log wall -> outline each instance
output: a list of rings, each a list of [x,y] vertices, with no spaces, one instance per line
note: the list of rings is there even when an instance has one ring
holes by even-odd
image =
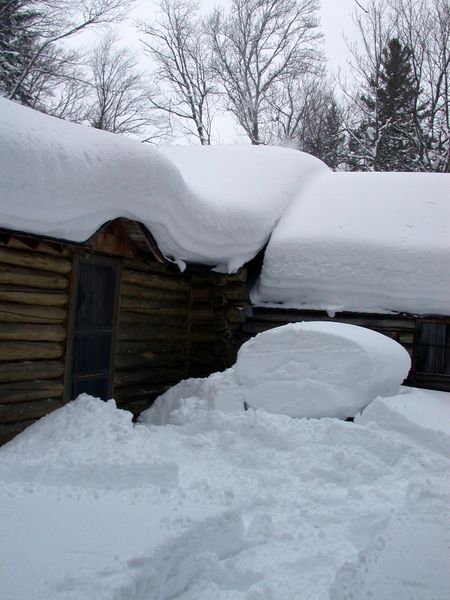
[[[37,419],[63,405],[68,293],[71,266],[70,252],[61,248],[56,249],[50,244],[40,243],[35,249],[17,240],[12,240],[7,247],[0,247],[0,444],[4,443]]]
[[[154,262],[122,258],[121,262],[118,319],[115,329],[114,387],[113,394],[119,407],[128,409],[136,415],[149,406],[157,396],[182,379],[189,377],[202,377],[231,366],[235,362],[236,352],[242,341],[241,325],[244,319],[244,309],[248,304],[245,269],[233,277],[208,273],[180,274],[173,266]],[[13,236],[0,249],[0,446],[40,417],[63,405],[69,399],[65,389],[70,389],[67,334],[71,313],[70,288],[74,250],[71,246]]]

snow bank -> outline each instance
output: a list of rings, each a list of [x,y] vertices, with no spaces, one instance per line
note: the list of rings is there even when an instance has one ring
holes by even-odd
[[[398,393],[400,385],[407,375],[410,367],[410,356],[401,345],[389,338],[371,330],[347,324],[323,322],[307,322],[286,325],[261,333],[244,344],[239,350],[235,366],[222,373],[216,373],[207,378],[182,381],[157,399],[152,407],[141,415],[141,421],[158,425],[187,423],[190,415],[213,410],[229,412],[242,411],[244,402],[254,408],[262,408],[269,412],[307,418],[330,417],[346,418],[354,415],[379,396],[391,396]]]
[[[119,216],[141,221],[153,234],[161,251],[182,266],[185,261],[205,263],[224,271],[233,271],[252,258],[265,244],[273,228],[286,207],[316,172],[329,170],[321,161],[301,152],[279,148],[257,148],[249,146],[172,149],[161,151],[127,138],[56,119],[0,98],[0,178],[2,185],[0,200],[0,227],[8,228],[80,242],[89,238],[104,223]]]
[[[445,456],[450,456],[450,421],[448,414],[450,407],[450,393],[424,389],[413,388],[402,386],[401,394],[388,398],[378,398],[365,409],[362,414],[356,417],[356,422],[363,425],[375,424],[381,428],[393,430],[401,434],[412,438],[418,443],[422,443],[429,448]]]
[[[338,573],[330,589],[329,600],[383,600],[390,599],[425,600],[447,600],[450,592],[450,577],[449,542],[447,530],[448,520],[445,509],[441,512],[417,510],[394,515],[388,521],[385,532],[377,536],[359,553],[356,562],[345,564]]]
[[[153,443],[148,428],[133,425],[130,412],[116,409],[114,401],[105,402],[83,395],[75,401],[43,418],[0,450],[0,515],[1,525],[0,554],[8,557],[8,561],[0,561],[1,600],[16,600],[28,598],[35,600],[126,600],[130,598],[164,600],[179,595],[203,566],[201,555],[214,552],[218,560],[240,550],[243,543],[242,513],[211,501],[186,498],[178,478],[179,466],[176,461],[163,459],[163,450]]]
[[[267,248],[261,277],[252,297],[255,303],[283,303],[286,307],[327,310],[331,313],[344,310],[374,312],[404,311],[414,314],[450,314],[450,176],[445,174],[399,173],[331,173],[318,176],[286,211],[275,229]]]
[[[260,334],[243,345],[239,351],[235,368],[236,379],[241,387],[244,400],[251,406],[296,417],[348,417],[353,416],[378,396],[388,396],[396,394],[410,367],[410,359],[406,350],[395,341],[369,329],[341,323],[317,322],[305,322],[285,325]]]
[[[113,402],[105,403],[85,396],[46,417],[0,449],[0,571],[1,600],[170,600],[329,600],[331,585],[335,600],[342,600],[347,592],[339,587],[345,565],[351,565],[349,599],[362,600],[368,596],[367,587],[385,570],[389,577],[383,598],[413,598],[445,600],[440,594],[448,576],[443,545],[450,532],[445,516],[448,505],[450,460],[429,451],[421,442],[416,443],[414,429],[408,437],[380,427],[349,423],[335,419],[295,419],[262,411],[223,412],[191,405],[191,411],[178,412],[178,426],[132,425],[129,413],[115,409]],[[440,417],[450,420],[450,404]],[[154,470],[157,464],[169,472],[167,476]],[[196,383],[192,383],[189,393],[195,398]],[[382,543],[388,552],[377,557]],[[405,577],[408,559],[410,575]]]

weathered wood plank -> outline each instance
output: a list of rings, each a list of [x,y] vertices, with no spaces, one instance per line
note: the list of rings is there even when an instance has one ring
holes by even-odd
[[[119,315],[119,323],[124,324],[126,323],[134,328],[143,327],[149,328],[154,327],[159,328],[163,325],[168,328],[175,327],[184,328],[186,325],[188,317],[188,311],[184,309],[177,314],[164,314],[137,312],[139,313],[124,311]]]
[[[47,290],[66,290],[68,286],[68,277],[65,275],[52,273],[30,269],[0,264],[0,284],[5,284],[22,286]]]
[[[44,293],[44,292],[33,291],[29,288],[23,288],[1,285],[0,286],[0,301],[34,305],[51,306],[65,306],[68,300],[68,296],[66,292],[61,291]]]
[[[4,263],[12,265],[45,271],[53,273],[66,274],[71,271],[71,261],[65,258],[41,254],[38,252],[30,252],[12,249],[0,246],[0,263]]]
[[[0,363],[0,382],[4,383],[18,381],[31,381],[45,379],[57,379],[62,377],[64,373],[64,361],[55,360],[53,361],[37,361],[15,362],[6,362]]]
[[[34,247],[39,253],[48,254],[54,256],[70,258],[72,257],[72,251],[70,247],[59,242],[53,241],[47,241],[41,240]],[[27,237],[22,235],[20,240],[19,237],[11,237],[6,247],[29,251],[31,246],[26,243]],[[28,241],[36,242],[36,238],[28,238]]]
[[[29,382],[12,382],[5,384],[0,384],[0,403],[3,404],[51,398],[57,398],[62,397],[64,391],[64,387],[63,383],[56,381],[43,381],[36,380]]]
[[[167,384],[171,384],[181,380],[184,376],[184,368],[178,369],[159,367],[160,368],[142,369],[136,369],[129,371],[123,371],[119,370],[115,371],[114,384],[119,387],[124,385],[149,383],[154,384],[160,383]]]
[[[27,420],[39,418],[62,406],[62,399],[49,398],[51,399],[38,400],[30,402],[24,402],[5,404],[0,404],[0,422],[4,423],[14,421]]]
[[[117,343],[117,354],[138,354],[142,355],[146,352],[154,353],[177,352],[184,352],[185,345],[183,340],[158,340],[153,343],[138,341],[128,341],[119,339]]]
[[[0,302],[0,322],[19,323],[62,323],[66,321],[67,312],[65,308],[54,306],[38,306],[32,305]]]
[[[0,343],[0,360],[8,361],[11,360],[38,360],[53,359],[62,357],[64,353],[64,345],[60,343],[46,342],[13,342],[8,341]]]
[[[180,277],[176,277],[167,275],[160,275],[133,270],[128,269],[124,269],[122,275],[122,280],[124,289],[124,293],[132,293],[138,291],[142,293],[150,288],[151,290],[156,289],[170,291],[174,292],[189,293],[190,289],[189,281]]]
[[[0,322],[0,340],[18,340],[41,341],[52,341],[59,342],[65,340],[66,336],[66,331],[64,325],[52,324],[31,324],[27,323],[21,324]]]
[[[115,357],[115,366],[117,370],[124,370],[144,368],[144,367],[148,368],[165,365],[175,368],[182,368],[184,364],[184,353],[176,353],[156,354],[149,352],[144,354],[132,354],[126,355],[120,354]]]
[[[160,304],[157,308],[151,309],[127,310],[122,308],[120,312],[119,319],[120,324],[131,323],[137,325],[139,324],[144,325],[154,323],[156,320],[160,325],[163,321],[171,325],[171,320],[185,322],[188,318],[188,306],[170,307],[161,307]]]
[[[125,326],[119,326],[118,331],[118,340],[123,341],[146,341],[153,342],[173,340],[183,340],[185,336],[185,327],[180,327],[158,326],[154,325],[150,326],[136,326],[129,324]]]
[[[121,307],[124,309],[138,312],[141,311],[151,311],[163,309],[168,305],[173,307],[177,306],[186,307],[187,309],[189,297],[182,295],[172,295],[171,292],[156,290],[152,291],[153,298],[151,299],[138,298],[121,295]]]

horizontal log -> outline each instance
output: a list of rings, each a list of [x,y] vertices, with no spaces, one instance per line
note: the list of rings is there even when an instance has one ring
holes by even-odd
[[[146,353],[140,354],[120,354],[115,357],[115,368],[119,370],[123,370],[143,368],[149,368],[157,366],[169,365],[174,368],[183,368],[185,360],[184,353],[169,353],[163,354]]]
[[[137,298],[129,296],[122,295],[120,304],[123,309],[134,311],[157,311],[166,307],[177,308],[183,307],[187,310],[189,305],[188,298],[178,295],[172,296],[170,292],[154,290],[152,299]]]
[[[222,288],[222,292],[228,302],[232,301],[234,302],[238,301],[243,303],[242,304],[249,304],[249,294],[247,289],[244,285],[236,287],[231,287]]]
[[[245,322],[246,318],[244,310],[240,307],[232,306],[228,306],[225,311],[225,316],[230,323],[241,323]]]
[[[114,378],[114,385],[118,387],[131,384],[153,383],[151,384],[160,383],[169,384],[173,382],[174,383],[184,378],[185,374],[184,368],[181,369],[161,368],[139,369],[128,371],[122,371],[116,370]]]
[[[27,420],[11,423],[0,423],[0,446],[10,441],[17,435],[26,429],[27,427],[36,422],[36,418],[31,420]]]
[[[202,329],[198,327],[191,330],[190,335],[190,339],[191,343],[200,342],[215,342],[216,338],[216,332],[212,329],[206,328]]]
[[[34,269],[46,271],[53,273],[68,274],[71,270],[71,261],[67,259],[43,254],[36,252],[32,252],[22,251],[4,247],[0,247],[0,263],[4,263]]]
[[[212,321],[214,314],[214,309],[212,303],[193,303],[191,309],[191,317],[193,322],[208,322]]]
[[[38,400],[31,402],[22,402],[14,404],[0,404],[0,422],[4,423],[6,422],[35,419],[43,416],[62,406],[62,400],[60,399],[51,398],[51,399]]]
[[[119,318],[119,323],[133,323],[137,325],[143,325],[155,323],[155,319],[159,324],[162,321],[168,324],[176,322],[187,322],[188,316],[188,307],[179,305],[179,307],[168,308],[159,306],[158,308],[150,309],[132,309],[128,310],[121,307]]]
[[[0,343],[0,360],[8,361],[11,360],[39,360],[59,358],[63,356],[64,352],[64,345],[60,343],[46,342],[13,342],[8,341]]]
[[[66,292],[62,291],[56,292],[46,292],[31,291],[30,288],[22,288],[7,286],[0,286],[0,301],[45,306],[65,306],[68,300],[68,296]]]
[[[64,374],[64,361],[53,360],[55,361],[42,361],[10,362],[6,362],[0,363],[0,382],[4,383],[18,381],[31,381],[45,379],[60,379]]]
[[[151,260],[145,262],[137,262],[136,260],[125,258],[122,262],[124,269],[137,270],[146,273],[166,274],[179,276],[180,274],[179,270],[176,266],[171,263],[164,264]]]
[[[118,340],[116,346],[116,350],[118,354],[137,354],[142,355],[146,352],[154,353],[177,352],[184,352],[185,346],[184,340],[170,339],[172,340],[159,340],[151,342],[145,341],[134,341]]]
[[[322,311],[308,311],[277,308],[271,309],[263,307],[253,307],[253,315],[252,320],[259,321],[269,321],[283,324],[291,322],[306,321],[331,321],[348,323],[363,326],[370,328],[383,327],[392,329],[415,330],[415,317],[403,317],[396,315],[366,315],[358,313],[337,313],[336,317],[332,318]]]
[[[41,341],[56,341],[56,342],[65,340],[66,332],[64,325],[52,324],[33,324],[25,323],[21,324],[0,322],[0,340],[18,340]]]
[[[68,277],[65,275],[33,270],[33,269],[10,266],[0,264],[0,284],[15,285],[48,290],[66,290],[68,286]]]
[[[150,313],[150,314],[142,312],[136,313],[127,311],[123,311],[119,317],[119,326],[123,324],[131,325],[135,328],[140,327],[145,327],[150,328],[155,327],[160,328],[161,326],[170,327],[186,328],[188,320],[188,315],[187,311],[180,312],[179,314],[164,314]]]
[[[40,253],[47,254],[54,256],[70,258],[72,257],[72,252],[69,246],[59,242],[53,241],[45,241],[31,237],[21,236],[21,238],[17,237],[11,237],[7,245],[10,248],[29,251],[32,248]]]
[[[219,274],[211,273],[211,276],[216,285],[222,286],[226,286],[235,283],[244,283],[247,279],[247,269],[243,268],[236,273],[232,274]]]
[[[9,403],[28,401],[42,399],[63,397],[64,387],[63,383],[56,381],[35,381],[29,382],[12,382],[5,384],[0,384],[0,403],[4,404]]]
[[[123,285],[126,290],[133,289],[138,289],[141,293],[149,288],[154,289],[165,290],[175,292],[181,292],[187,294],[190,292],[190,282],[183,278],[166,275],[160,275],[149,273],[144,273],[139,271],[124,269],[122,273],[122,279]]]
[[[67,309],[54,306],[38,306],[32,305],[0,302],[0,322],[19,323],[64,323],[67,316]]]
[[[126,326],[119,326],[117,336],[118,340],[125,341],[145,341],[154,342],[172,340],[184,340],[186,335],[186,331],[184,327],[165,326],[164,324],[157,326],[158,325],[146,326],[135,326],[131,324],[127,324]]]

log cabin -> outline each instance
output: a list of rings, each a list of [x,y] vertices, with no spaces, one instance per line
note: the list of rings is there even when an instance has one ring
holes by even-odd
[[[261,331],[291,321],[332,318],[373,328],[398,340],[411,352],[413,363],[408,383],[437,389],[450,390],[450,320],[449,233],[448,176],[392,174],[392,178],[370,180],[370,174],[334,174],[319,160],[292,149],[259,147],[164,148],[155,150],[129,139],[67,123],[0,98],[0,443],[5,443],[37,419],[84,393],[115,401],[136,416],[163,392],[183,378],[204,376],[232,365],[241,342]],[[251,293],[254,314],[248,317]]]
[[[244,268],[234,275],[223,275],[193,268],[182,272],[162,256],[150,234],[141,223],[119,218],[104,225],[86,243],[78,244],[7,230],[0,230],[0,443],[5,443],[37,419],[83,393],[106,399],[115,398],[118,407],[128,409],[136,416],[169,387],[184,378],[205,376],[233,365],[239,341],[239,327],[248,298],[245,282],[246,272]]]

